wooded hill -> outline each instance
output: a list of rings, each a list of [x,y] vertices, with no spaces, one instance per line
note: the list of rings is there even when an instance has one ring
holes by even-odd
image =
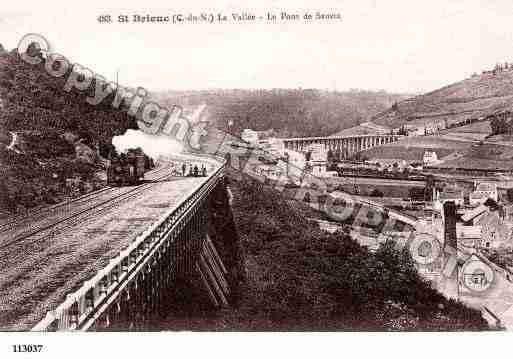
[[[373,253],[359,244],[345,232],[330,233],[322,231],[315,222],[309,221],[312,209],[305,210],[301,203],[287,200],[280,192],[232,168],[227,174],[229,187],[233,196],[232,205],[214,209],[212,216],[223,225],[216,233],[238,250],[240,282],[233,288],[235,301],[229,309],[209,314],[196,309],[193,300],[188,300],[160,324],[163,330],[355,330],[404,330],[421,331],[485,330],[489,327],[479,311],[467,307],[460,302],[449,300],[435,290],[418,274],[408,250],[398,251],[392,241]]]
[[[100,168],[100,159],[96,154],[97,145],[102,155],[106,156],[112,147],[111,140],[114,135],[121,134],[129,128],[137,128],[136,122],[123,111],[111,107],[113,95],[107,98],[99,105],[93,106],[86,102],[86,97],[93,94],[94,80],[88,92],[80,92],[74,89],[69,92],[63,90],[68,73],[60,78],[51,77],[45,69],[45,59],[41,56],[42,62],[36,66],[23,62],[16,49],[10,52],[0,51],[0,136],[3,140],[0,149],[0,203],[4,206],[0,209],[14,212],[42,204],[61,201],[66,191],[66,178],[80,178],[84,186],[80,191],[92,184],[94,172]],[[16,150],[6,149],[6,143],[11,141],[11,132],[17,133],[17,143]]]
[[[439,123],[449,124],[463,121],[467,119],[476,119],[488,116],[494,113],[510,109],[513,103],[513,66],[497,66],[494,70],[485,71],[481,74],[475,74],[471,77],[433,91],[398,102],[386,110],[372,117],[372,122],[392,127],[399,127],[404,124],[421,125],[421,126]]]
[[[229,131],[238,136],[243,129],[248,128],[260,131],[274,129],[277,136],[284,137],[327,136],[367,121],[370,117],[379,112],[383,111],[397,101],[407,98],[409,95],[392,94],[382,91],[377,92],[356,90],[344,92],[309,89],[272,89],[268,90],[222,90],[200,91],[171,91],[155,93],[158,102],[170,106],[177,104],[183,106],[198,106],[206,103],[209,117],[221,130]],[[231,127],[227,127],[229,123],[233,123]]]

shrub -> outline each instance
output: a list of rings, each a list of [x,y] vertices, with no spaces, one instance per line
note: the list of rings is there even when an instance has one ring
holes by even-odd
[[[361,246],[343,230],[332,234],[321,231],[317,225],[306,220],[300,206],[294,208],[276,191],[248,178],[243,177],[239,180],[232,178],[230,182],[234,195],[233,209],[235,222],[244,248],[251,248],[244,263],[252,263],[246,268],[248,281],[241,294],[241,302],[230,325],[237,329],[270,330],[310,329],[319,330],[349,329],[384,330],[412,329],[419,330],[474,330],[487,328],[486,322],[482,318],[479,311],[467,308],[460,303],[448,301],[418,275],[408,250],[396,251],[394,243],[390,241],[373,253]],[[409,318],[407,324],[402,323],[405,316]]]

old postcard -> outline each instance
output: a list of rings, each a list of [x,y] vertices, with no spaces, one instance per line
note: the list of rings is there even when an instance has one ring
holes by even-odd
[[[55,351],[43,341],[59,332],[91,332],[102,341],[114,334],[122,343],[148,335],[161,344],[185,331],[184,341],[204,342],[194,332],[262,332],[298,332],[304,337],[319,332],[352,332],[351,337],[362,341],[372,332],[486,332],[498,335],[513,329],[513,9],[507,1],[278,1],[250,2],[104,3],[71,4],[3,5],[0,15],[0,333],[6,354],[15,357],[44,357]],[[79,355],[88,355],[88,346],[80,345]]]

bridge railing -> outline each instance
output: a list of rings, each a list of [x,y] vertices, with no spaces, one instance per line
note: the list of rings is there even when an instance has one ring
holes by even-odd
[[[226,163],[223,158],[222,164],[206,181],[195,186],[185,200],[170,210],[160,219],[134,240],[127,248],[123,250],[115,257],[111,259],[107,266],[97,272],[93,278],[85,282],[80,289],[66,297],[65,301],[54,310],[48,312],[45,317],[31,331],[86,330],[115,302],[124,289],[134,281],[140,271],[152,261],[160,257],[162,251],[170,246],[185,224],[186,214],[192,210],[206,198],[224,176]]]
[[[383,138],[387,137],[388,138],[403,138],[405,135],[391,134],[362,134],[361,135],[357,135],[335,136],[328,136],[306,137],[283,138],[283,142],[304,141],[328,140],[330,140],[352,139],[357,138],[371,138],[373,137],[378,138],[382,137]]]

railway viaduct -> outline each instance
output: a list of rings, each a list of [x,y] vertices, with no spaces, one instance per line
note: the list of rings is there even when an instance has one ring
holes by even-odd
[[[205,180],[193,182],[192,188],[187,187],[186,194],[171,207],[161,212],[158,218],[129,244],[84,282],[80,282],[60,301],[44,310],[31,327],[33,331],[95,331],[119,329],[128,330],[146,329],[153,319],[161,315],[171,300],[178,283],[193,282],[202,287],[202,291],[214,306],[220,307],[229,305],[231,291],[228,271],[208,232],[208,224],[209,206],[218,191],[225,188],[225,173],[228,163],[224,160],[217,159],[215,168]],[[163,188],[176,188],[175,181]],[[155,197],[162,198],[162,193],[156,192]],[[393,141],[392,135],[387,141]],[[91,226],[88,233],[93,233]],[[136,188],[130,191],[140,191]],[[155,184],[147,183],[151,187]],[[91,239],[82,237],[86,241]],[[54,278],[47,278],[50,282]],[[116,231],[107,233],[116,234]]]
[[[283,139],[284,145],[286,149],[298,151],[306,151],[307,147],[313,145],[318,144],[323,145],[325,150],[339,150],[347,156],[351,156],[360,151],[397,141],[404,136],[399,135],[385,134],[375,134],[371,135],[346,136],[334,137],[316,137],[294,138],[289,138]]]
[[[208,201],[218,186],[224,186],[225,164],[221,164],[205,181],[198,184],[188,196],[173,208],[169,209],[164,215],[133,242],[94,276],[73,293],[67,295],[66,299],[53,310],[49,311],[43,319],[33,327],[33,331],[111,330],[116,328],[129,329],[144,328],[151,318],[160,312],[167,301],[171,300],[169,296],[177,280],[194,277],[215,306],[227,306],[230,293],[230,289],[226,279],[227,271],[207,231]]]

